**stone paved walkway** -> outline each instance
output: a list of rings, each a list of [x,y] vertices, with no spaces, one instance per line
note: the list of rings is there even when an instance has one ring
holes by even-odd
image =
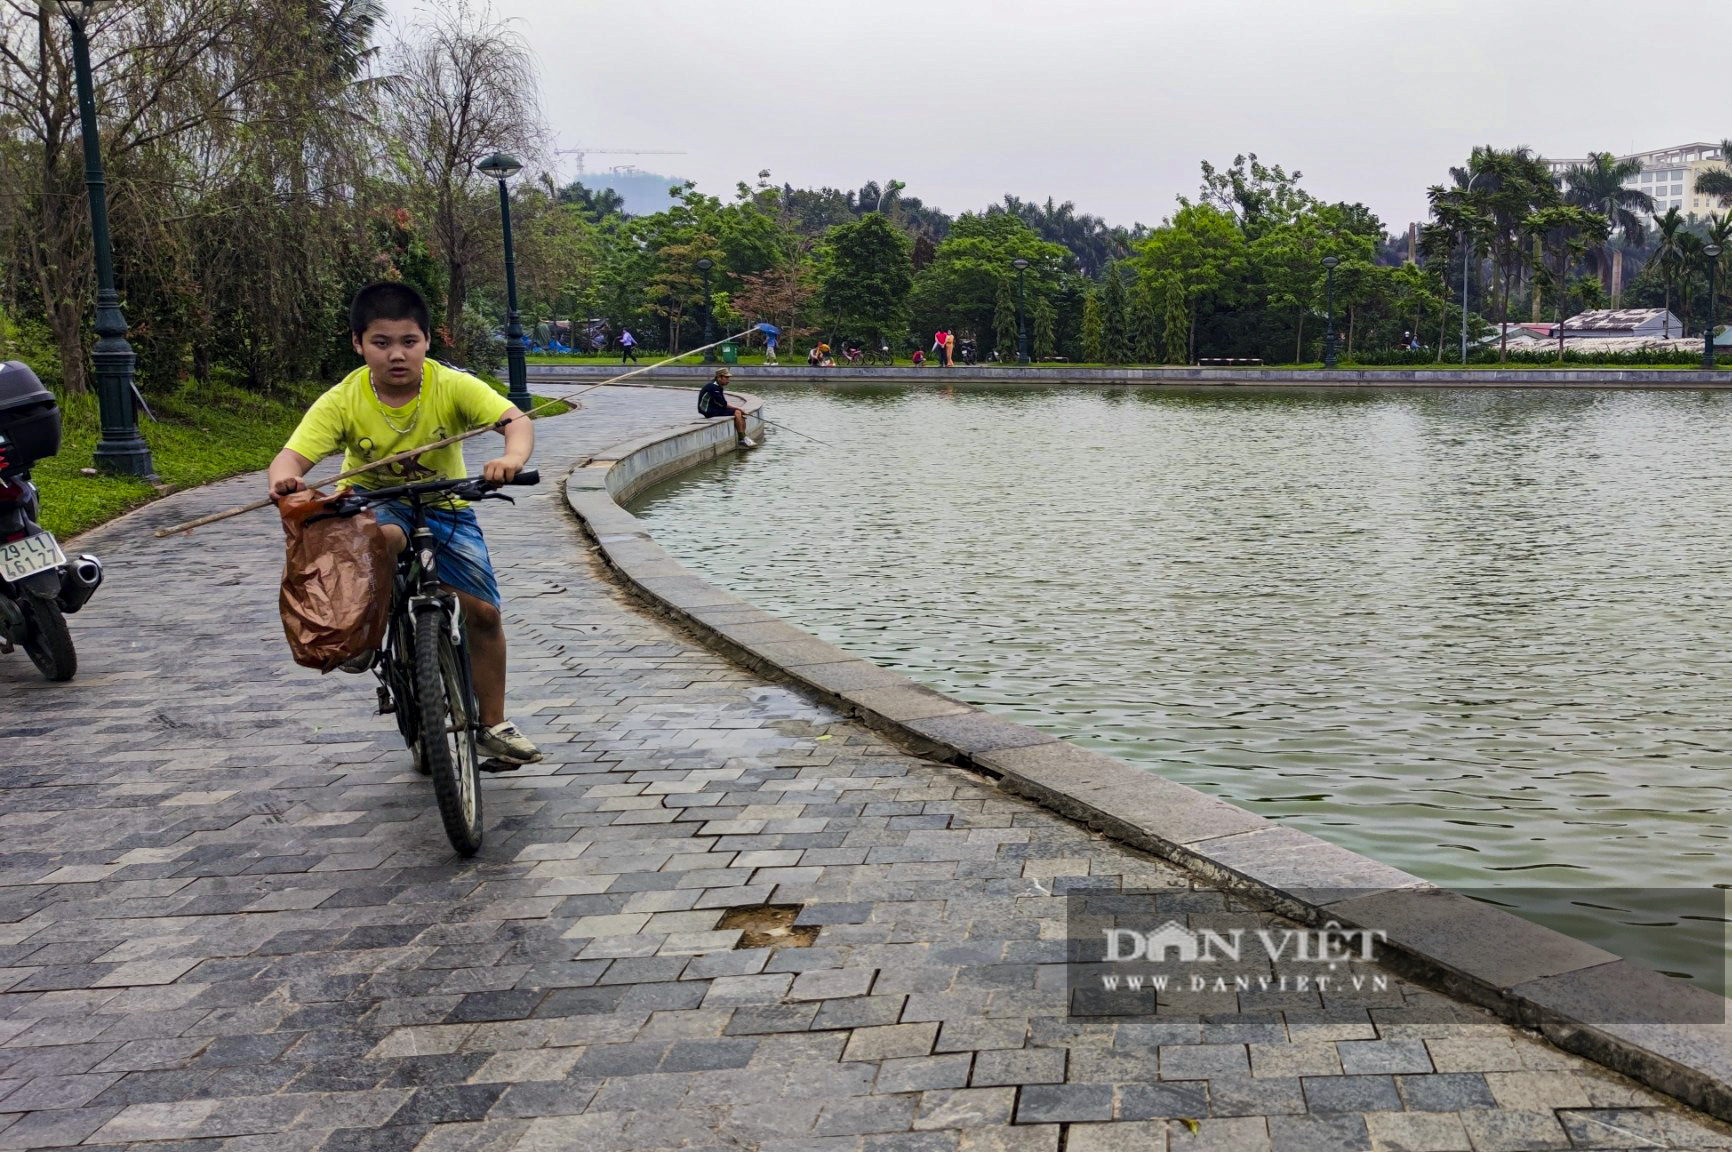
[[[387,718],[371,715],[371,678],[319,677],[288,662],[274,606],[281,546],[268,513],[230,521],[188,539],[152,540],[150,529],[253,496],[254,477],[175,497],[95,535],[110,581],[74,625],[83,669],[71,686],[47,686],[18,655],[0,661],[0,1148],[580,1150],[689,1149],[850,1152],[1157,1152],[1171,1150],[1732,1148],[1725,1129],[1471,1010],[1407,986],[1375,1009],[1068,1020],[1064,987],[1064,890],[1077,884],[1185,887],[1185,874],[1099,839],[968,774],[912,758],[788,690],[735,668],[629,604],[598,574],[554,486],[482,513],[502,573],[512,645],[511,711],[549,752],[545,765],[486,783],[487,847],[471,862],[448,852],[425,781],[414,774]],[[539,425],[543,474],[557,478],[580,454],[686,418],[690,393],[592,392],[586,411]],[[717,929],[729,907],[793,903],[819,932],[811,948],[735,948],[739,932]]]

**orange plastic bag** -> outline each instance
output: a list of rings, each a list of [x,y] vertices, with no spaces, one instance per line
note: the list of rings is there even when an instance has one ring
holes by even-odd
[[[387,627],[394,564],[384,535],[371,508],[354,516],[326,518],[309,524],[308,520],[326,509],[335,497],[302,490],[285,497],[278,505],[286,537],[285,563],[279,600],[280,615],[295,663],[328,672],[348,660],[382,646]]]

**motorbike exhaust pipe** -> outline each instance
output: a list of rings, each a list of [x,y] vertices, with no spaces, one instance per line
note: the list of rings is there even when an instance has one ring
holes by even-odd
[[[81,555],[69,563],[64,570],[61,592],[58,598],[59,605],[64,613],[73,614],[83,607],[101,584],[103,577],[103,569],[100,561],[92,555]]]

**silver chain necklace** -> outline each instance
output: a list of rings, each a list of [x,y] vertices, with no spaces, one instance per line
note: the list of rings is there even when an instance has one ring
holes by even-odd
[[[424,398],[419,391],[417,394],[415,411],[406,426],[400,426],[393,422],[390,416],[390,409],[379,394],[370,369],[368,373],[369,386],[379,407],[381,417],[388,427],[400,436],[409,434],[417,427],[421,413],[421,402]]]

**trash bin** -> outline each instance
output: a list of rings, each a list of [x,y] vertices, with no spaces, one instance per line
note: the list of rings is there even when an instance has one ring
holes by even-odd
[[[723,343],[720,347],[721,358],[724,363],[732,365],[738,364],[738,344],[730,341]]]

